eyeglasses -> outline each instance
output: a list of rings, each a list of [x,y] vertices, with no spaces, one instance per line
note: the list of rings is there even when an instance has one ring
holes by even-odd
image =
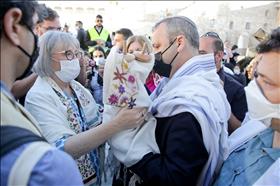
[[[96,20],[96,22],[101,22],[102,24],[103,20]]]
[[[59,53],[64,53],[67,59],[70,60],[74,59],[75,57],[75,56],[79,59],[81,59],[83,56],[83,52],[79,51],[76,51],[74,54],[74,52],[70,50],[65,50],[67,51],[56,52]]]
[[[219,35],[215,32],[208,32],[201,36],[202,37],[211,37],[215,38],[220,39]]]
[[[48,31],[53,30],[61,31],[61,27],[50,27],[52,26],[48,27],[43,27],[43,26],[41,27]]]

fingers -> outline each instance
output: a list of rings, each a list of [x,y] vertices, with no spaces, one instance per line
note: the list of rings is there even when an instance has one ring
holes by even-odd
[[[146,116],[147,115],[143,112],[139,112],[137,116],[137,120],[136,124],[139,125],[144,123]]]
[[[123,54],[126,55],[127,53],[126,45],[126,41],[124,41],[123,44]]]
[[[146,117],[147,109],[143,108],[136,108],[132,109],[126,108],[122,108],[117,115],[118,121],[118,123],[120,123],[124,129],[134,128],[139,126],[140,125],[144,123]]]
[[[145,54],[146,46],[147,46],[145,42],[144,44],[141,52],[141,54]]]
[[[146,114],[145,113],[147,112],[147,108],[143,107],[138,107],[140,108],[135,108],[130,110],[135,110],[135,112],[142,113]]]

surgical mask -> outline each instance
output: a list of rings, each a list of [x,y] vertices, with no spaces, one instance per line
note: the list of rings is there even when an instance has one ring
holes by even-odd
[[[99,64],[104,65],[105,64],[105,60],[104,57],[97,57],[93,59],[95,60],[93,61],[95,61],[97,66],[101,65]]]
[[[240,69],[238,68],[234,68],[234,73],[238,75],[240,74]]]
[[[162,56],[173,44],[176,40],[176,37],[175,39],[163,52],[159,52],[155,54],[155,63],[153,68],[155,72],[159,74],[161,76],[167,77],[169,78],[171,71],[172,67],[171,65],[177,56],[178,55],[178,51],[176,54],[173,58],[169,64],[165,63],[162,58]]]
[[[28,29],[32,34],[34,38],[34,47],[33,51],[31,55],[24,49],[20,46],[19,45],[17,46],[25,55],[29,57],[29,62],[28,66],[20,77],[17,78],[17,80],[18,80],[22,79],[26,77],[30,71],[33,65],[37,59],[39,55],[38,38],[38,36],[33,33],[32,29],[28,26],[26,26]]]
[[[73,80],[79,75],[80,71],[80,64],[78,58],[71,60],[61,60],[60,62],[61,70],[55,72],[56,76],[62,81],[67,83]]]
[[[271,125],[271,120],[272,118],[276,118],[280,119],[280,104],[273,104],[266,99],[257,83],[255,79],[254,78],[245,89],[246,96],[248,107],[248,113],[250,118],[253,119],[261,121],[268,127]]]

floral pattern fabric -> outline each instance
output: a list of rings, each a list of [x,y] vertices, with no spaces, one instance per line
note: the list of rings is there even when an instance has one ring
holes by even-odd
[[[110,94],[107,101],[110,105],[112,105],[120,107],[127,107],[132,108],[137,105],[136,104],[135,102],[136,100],[135,96],[138,92],[138,86],[137,84],[135,75],[133,73],[129,72],[129,64],[125,61],[123,60],[121,64],[116,64],[113,74],[114,74],[113,78],[111,82],[111,87]]]
[[[67,109],[67,119],[69,122],[69,127],[77,134],[87,130],[92,127],[100,123],[100,121],[93,123],[87,123],[85,115],[83,109],[90,101],[84,93],[81,87],[71,84],[73,91],[74,97],[70,97],[67,93],[62,91],[52,79],[48,79],[48,83],[50,84],[62,103]],[[84,183],[101,183],[100,173],[99,166],[99,160],[97,150],[90,151],[90,153],[83,155],[76,160],[78,167],[83,178]],[[56,141],[56,143],[60,149],[64,150],[64,144],[69,135],[68,136],[64,136],[60,139]]]

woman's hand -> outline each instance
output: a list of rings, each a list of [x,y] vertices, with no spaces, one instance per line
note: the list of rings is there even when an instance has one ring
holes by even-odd
[[[132,109],[124,108],[118,112],[117,116],[113,119],[112,123],[116,125],[120,130],[123,130],[137,127],[142,124],[143,124],[144,121],[146,116],[147,110],[146,108],[136,108]]]

